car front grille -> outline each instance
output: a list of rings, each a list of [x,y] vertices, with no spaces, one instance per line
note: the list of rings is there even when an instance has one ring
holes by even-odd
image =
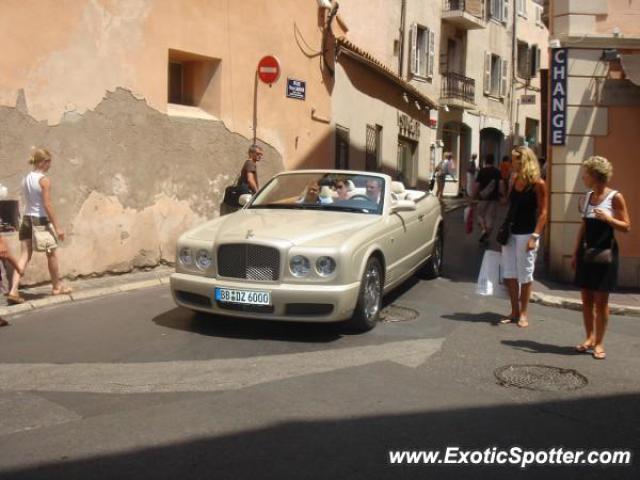
[[[280,252],[275,248],[249,244],[228,244],[219,246],[217,256],[218,274],[224,277],[235,278],[259,281],[274,281],[279,279],[280,267]]]

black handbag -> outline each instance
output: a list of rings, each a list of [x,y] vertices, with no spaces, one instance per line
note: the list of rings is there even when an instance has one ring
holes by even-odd
[[[588,247],[585,240],[583,243],[583,252],[582,259],[584,263],[589,264],[605,265],[609,265],[613,263],[613,244],[614,240],[612,240],[610,248],[602,248]]]
[[[240,207],[239,200],[240,196],[244,194],[250,194],[252,193],[248,185],[242,181],[241,177],[236,184],[225,188],[225,194],[223,199],[223,203],[231,207],[238,208]]]

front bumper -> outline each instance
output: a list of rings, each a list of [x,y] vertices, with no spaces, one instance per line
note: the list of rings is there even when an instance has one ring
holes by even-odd
[[[360,288],[360,283],[334,286],[311,284],[268,284],[246,281],[231,281],[180,273],[173,273],[170,278],[171,291],[176,304],[190,309],[219,315],[258,319],[313,322],[333,322],[345,320],[351,317],[355,308]],[[271,292],[272,307],[245,307],[219,303],[215,299],[215,287],[268,291]]]

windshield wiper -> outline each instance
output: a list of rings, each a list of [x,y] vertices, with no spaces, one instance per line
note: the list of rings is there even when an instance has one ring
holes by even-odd
[[[359,207],[340,206],[328,205],[324,204],[326,205],[323,205],[324,209],[334,211],[343,211],[361,213],[371,213],[373,210],[367,208]]]

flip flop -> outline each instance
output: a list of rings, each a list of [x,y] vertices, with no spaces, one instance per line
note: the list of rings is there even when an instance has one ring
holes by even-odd
[[[498,323],[503,324],[515,323],[519,321],[519,320],[520,319],[509,316],[504,318]]]
[[[14,305],[21,304],[25,302],[25,299],[19,295],[14,295],[8,294],[7,297],[7,303],[10,305]]]
[[[596,351],[594,350],[592,354],[593,358],[597,360],[605,360],[607,355],[605,351]]]
[[[52,290],[52,291],[51,295],[55,296],[56,295],[70,294],[73,290],[71,288],[64,286],[57,289]]]
[[[593,349],[593,347],[592,345],[584,344],[578,344],[580,345],[576,345],[575,348],[576,352],[581,353],[587,353],[588,351]]]

